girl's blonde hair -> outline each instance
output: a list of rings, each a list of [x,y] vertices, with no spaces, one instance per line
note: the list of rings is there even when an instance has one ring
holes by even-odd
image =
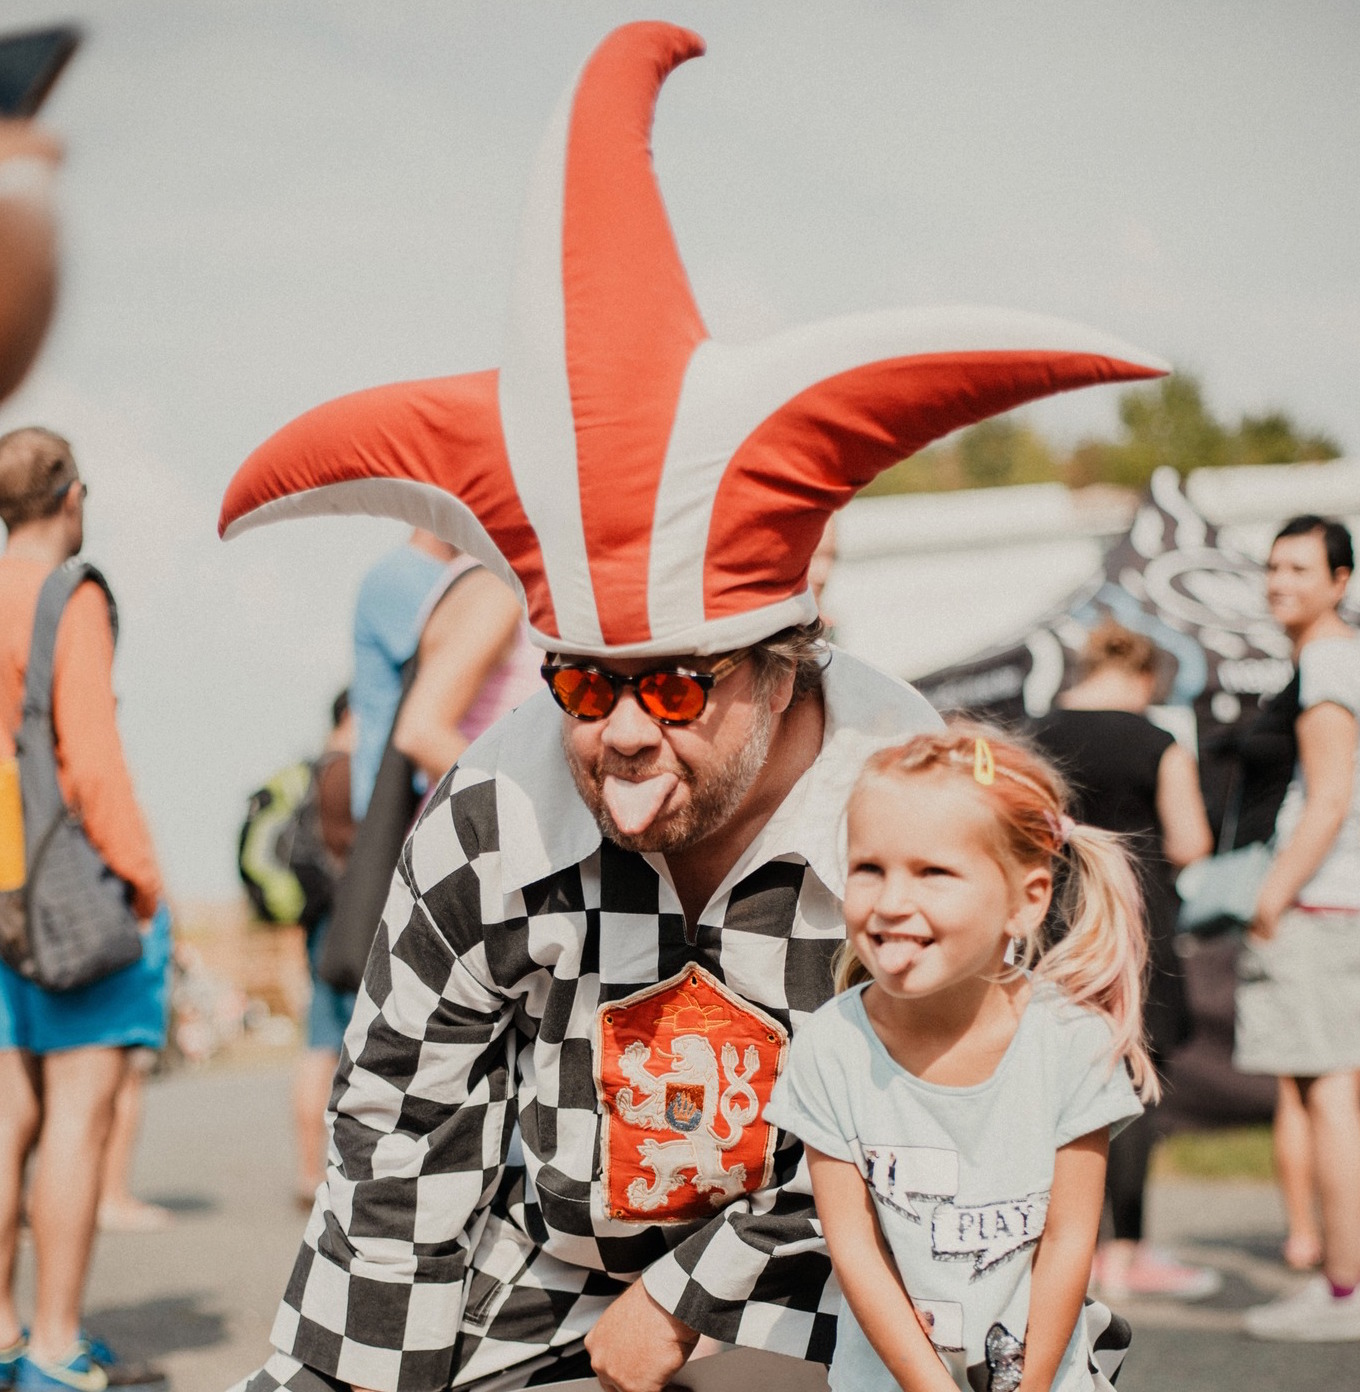
[[[1072,1003],[1099,1012],[1111,1026],[1115,1056],[1127,1060],[1135,1087],[1144,1100],[1155,1101],[1161,1092],[1143,1035],[1142,1008],[1147,951],[1143,904],[1136,873],[1120,835],[1091,826],[1073,823],[1067,812],[1070,798],[1064,779],[1048,761],[1005,732],[977,722],[952,720],[943,732],[921,735],[869,757],[850,795],[850,805],[870,780],[902,778],[941,769],[970,780],[996,816],[1002,856],[1022,872],[1037,866],[1067,872],[1056,876],[1056,910],[1032,937],[1019,944],[1016,969],[1032,969],[1036,980],[1052,982]],[[847,940],[837,954],[835,989],[840,992],[871,977]]]

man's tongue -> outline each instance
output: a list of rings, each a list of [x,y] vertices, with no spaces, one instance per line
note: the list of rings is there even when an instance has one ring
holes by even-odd
[[[620,832],[626,835],[637,835],[647,830],[659,813],[672,790],[677,786],[678,778],[674,772],[664,772],[639,781],[632,781],[613,775],[606,775],[603,784],[604,799],[611,815]]]
[[[876,952],[877,959],[883,969],[892,973],[898,973],[906,970],[917,960],[925,945],[921,940],[904,937],[885,937],[878,941]]]

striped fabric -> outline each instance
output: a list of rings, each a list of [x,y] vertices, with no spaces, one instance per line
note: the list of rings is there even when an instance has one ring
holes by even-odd
[[[531,179],[511,298],[505,359],[501,369],[378,388],[330,402],[285,427],[251,456],[227,489],[220,524],[224,537],[283,516],[337,512],[388,514],[436,532],[494,569],[523,595],[536,644],[580,654],[625,656],[724,652],[816,616],[806,570],[827,518],[880,471],[946,433],[1039,397],[1080,386],[1160,376],[1165,366],[1126,344],[1063,321],[993,309],[894,310],[830,320],[739,346],[710,338],[691,292],[652,168],[649,133],[658,89],[674,66],[704,51],[698,35],[665,23],[644,22],[616,29],[588,59],[552,118]]]

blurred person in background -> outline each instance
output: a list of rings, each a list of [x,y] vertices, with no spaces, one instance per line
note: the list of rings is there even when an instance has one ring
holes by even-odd
[[[424,608],[454,553],[453,548],[427,531],[415,529],[403,544],[384,554],[362,577],[353,620],[353,670],[343,721],[336,724],[347,750],[350,825],[349,840],[363,821],[403,693],[403,669],[416,653]],[[331,984],[318,972],[332,916],[328,915],[308,933],[307,948],[311,986],[305,1051],[296,1071],[293,1102],[297,1168],[295,1198],[300,1208],[310,1209],[316,1188],[323,1178],[328,1138],[326,1112],[332,1079],[355,1001],[354,993]]]
[[[307,952],[311,990],[306,1027],[305,1046],[294,1073],[293,1104],[297,1174],[295,1196],[298,1206],[310,1210],[316,1189],[324,1176],[329,1134],[325,1117],[332,1079],[338,1060],[340,1043],[353,1004],[318,976],[317,965],[328,920],[325,916],[307,931]],[[331,705],[331,729],[314,770],[319,834],[339,878],[356,830],[351,810],[351,764],[355,743],[355,724],[346,688]]]
[[[68,1388],[98,1392],[107,1385],[164,1386],[162,1375],[117,1362],[103,1349],[98,1360],[81,1328],[80,1305],[94,1239],[101,1166],[130,1049],[161,1047],[165,1032],[165,973],[149,939],[141,961],[85,987],[59,994],[45,991],[0,961],[0,1230],[0,1383],[35,1392]],[[146,822],[137,803],[117,730],[112,677],[114,634],[106,595],[89,581],[74,592],[57,627],[52,712],[59,779],[64,800],[81,816],[87,837],[108,866],[127,883],[137,917],[150,922],[161,899],[161,880]],[[47,429],[25,428],[0,437],[0,516],[9,531],[0,565],[0,743],[10,744],[20,724],[25,678],[39,593],[49,573],[81,551],[87,490],[67,441]],[[35,1307],[27,1337],[14,1302],[15,1258],[25,1163],[37,1149],[28,1203],[37,1269]]]
[[[454,548],[431,533],[416,528],[404,544],[383,555],[366,573],[360,585],[353,622],[353,677],[350,688],[350,704],[355,724],[355,743],[351,761],[351,810],[356,824],[364,819],[381,761],[402,699],[404,667],[416,653],[427,604],[455,553]]]
[[[1219,849],[1226,851],[1272,840],[1280,806],[1294,775],[1297,759],[1295,723],[1300,712],[1298,668],[1281,690],[1261,700],[1257,713],[1240,727],[1228,730],[1216,740],[1216,749],[1233,757],[1235,764]],[[1298,1084],[1290,1077],[1277,1078],[1277,1096],[1272,1129],[1273,1160],[1286,1215],[1287,1231],[1281,1248],[1284,1263],[1295,1271],[1309,1271],[1320,1265],[1322,1250],[1310,1124]]]
[[[354,679],[344,720],[338,718],[330,749],[346,749],[350,816],[340,865],[357,826],[370,811],[370,799],[389,738],[427,789],[433,788],[472,740],[539,686],[539,655],[528,643],[527,626],[514,592],[482,566],[426,532],[415,531],[404,546],[384,556],[362,581],[355,619]],[[305,1052],[295,1078],[294,1107],[298,1163],[297,1204],[309,1210],[324,1175],[329,1133],[327,1112],[332,1080],[356,997],[324,980],[318,969],[330,919],[323,919],[307,938],[312,987]],[[319,774],[323,836],[334,853],[339,819],[323,768]],[[403,669],[414,656],[415,674],[403,699]]]
[[[837,559],[837,533],[836,520],[834,516],[828,519],[810,562],[808,577],[809,585],[830,641],[834,622],[827,612],[823,603],[823,594]]]
[[[132,1175],[142,1118],[146,1080],[156,1068],[161,1048],[141,1045],[128,1049],[125,1072],[115,1100],[114,1114],[101,1172],[98,1224],[101,1231],[140,1232],[160,1231],[170,1225],[174,1217],[168,1208],[139,1199],[132,1191]],[[159,972],[164,997],[164,1016],[168,1030],[168,986],[172,948],[172,927],[168,908],[163,903],[157,910],[145,945],[142,966],[149,973]]]
[[[1322,1217],[1322,1271],[1289,1296],[1246,1312],[1245,1327],[1256,1338],[1290,1340],[1360,1340],[1360,1036],[1360,803],[1356,783],[1357,718],[1360,714],[1360,639],[1337,613],[1355,566],[1350,535],[1339,522],[1306,514],[1288,521],[1274,540],[1267,565],[1266,597],[1273,617],[1291,640],[1299,673],[1298,766],[1276,823],[1277,852],[1262,885],[1239,964],[1235,1066],[1242,1071],[1293,1079],[1307,1121]]]
[[[1153,1060],[1162,1078],[1170,1053],[1190,1037],[1191,1019],[1181,965],[1173,944],[1179,903],[1174,884],[1176,871],[1212,851],[1212,836],[1193,756],[1145,716],[1161,684],[1163,654],[1149,638],[1106,620],[1088,634],[1076,684],[1058,698],[1057,707],[1036,724],[1035,738],[1073,784],[1078,820],[1127,835],[1141,873],[1149,944],[1149,979],[1143,1019]],[[1144,1240],[1144,1201],[1150,1158],[1157,1135],[1156,1109],[1150,1106],[1110,1143],[1105,1196],[1113,1235],[1097,1249],[1093,1276],[1106,1300],[1148,1295],[1197,1300],[1220,1288],[1222,1279],[1211,1269],[1184,1265],[1149,1247]]]
[[[473,558],[461,553],[452,558],[420,614],[416,676],[395,723],[393,744],[409,758],[432,790],[473,740],[540,687],[541,654],[529,643],[527,623],[514,591]]]

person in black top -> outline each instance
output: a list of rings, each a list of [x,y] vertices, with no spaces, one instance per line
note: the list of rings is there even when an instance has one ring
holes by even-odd
[[[1212,837],[1193,757],[1144,715],[1158,688],[1160,650],[1147,638],[1106,620],[1089,634],[1076,685],[1059,697],[1058,706],[1036,724],[1035,739],[1072,782],[1078,820],[1127,835],[1142,874],[1149,940],[1149,981],[1144,1016],[1152,1056],[1160,1072],[1170,1052],[1189,1037],[1190,1017],[1181,968],[1173,944],[1178,905],[1174,884],[1176,870],[1212,851]],[[1192,1299],[1210,1295],[1222,1282],[1215,1271],[1181,1265],[1148,1249],[1143,1242],[1144,1191],[1155,1129],[1151,1107],[1111,1143],[1106,1191],[1114,1237],[1097,1251],[1096,1278],[1106,1298],[1150,1294]]]
[[[1295,722],[1301,713],[1299,672],[1296,667],[1283,689],[1262,699],[1255,715],[1219,735],[1205,749],[1206,757],[1232,761],[1218,850],[1222,852],[1272,840],[1279,811],[1299,759]],[[1282,1245],[1282,1258],[1293,1271],[1309,1271],[1321,1264],[1322,1252],[1311,1129],[1298,1084],[1292,1077],[1279,1077],[1273,1124],[1273,1151],[1276,1174],[1286,1212],[1287,1234]]]

